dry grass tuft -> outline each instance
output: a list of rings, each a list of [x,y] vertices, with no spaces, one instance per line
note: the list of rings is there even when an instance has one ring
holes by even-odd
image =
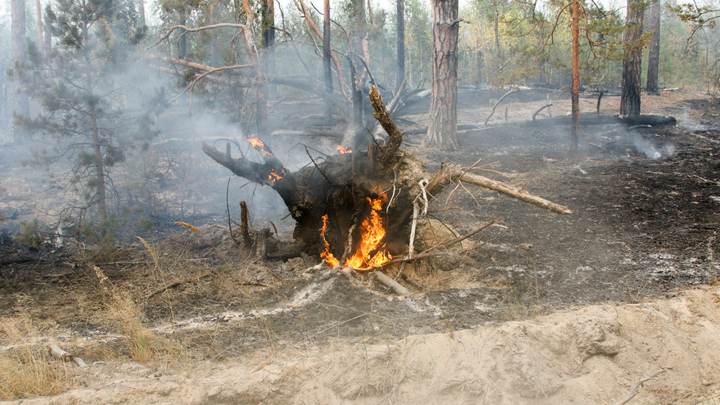
[[[0,354],[0,398],[11,399],[34,396],[56,395],[66,390],[72,386],[72,378],[71,365],[51,358],[44,347],[26,346],[13,353],[7,353]]]
[[[139,362],[164,361],[179,360],[185,356],[184,350],[178,342],[159,335],[144,327],[141,321],[141,313],[128,293],[116,293],[109,308],[109,315],[112,323],[126,338],[129,354],[132,359]]]
[[[29,314],[23,314],[13,317],[3,317],[0,321],[0,335],[3,341],[18,345],[17,348],[6,350],[0,353],[0,399],[15,399],[24,397],[60,394],[72,386],[72,377],[71,366],[50,357],[44,345],[37,346],[25,341],[34,338],[39,335],[39,327],[32,319]]]

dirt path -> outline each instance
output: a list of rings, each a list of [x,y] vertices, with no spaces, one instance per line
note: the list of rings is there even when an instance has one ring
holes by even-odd
[[[382,344],[346,343],[341,339],[323,347],[295,343],[290,346],[279,345],[275,351],[258,352],[253,357],[221,362],[203,362],[175,371],[133,363],[101,362],[76,371],[75,389],[55,397],[30,399],[6,404],[88,404],[133,403],[156,404],[311,403],[394,404],[398,403],[477,404],[612,404],[624,398],[635,382],[660,370],[667,370],[645,383],[632,402],[639,404],[671,403],[686,404],[720,404],[720,286],[684,290],[673,298],[628,305],[598,305],[554,314],[527,321],[492,324],[456,332],[414,336]]]

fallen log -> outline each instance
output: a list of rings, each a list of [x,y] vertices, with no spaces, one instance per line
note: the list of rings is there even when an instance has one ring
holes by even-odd
[[[580,126],[607,125],[615,125],[638,126],[642,125],[651,126],[676,125],[677,121],[675,117],[670,116],[650,115],[628,116],[601,116],[582,114],[580,118]],[[486,127],[470,124],[458,125],[457,130],[462,131],[511,126],[526,127],[542,127],[565,126],[571,125],[571,116],[560,117],[531,120],[513,120],[504,122],[500,121],[490,124]],[[405,131],[405,135],[417,135],[427,133],[427,127]],[[547,107],[546,106],[537,112]]]

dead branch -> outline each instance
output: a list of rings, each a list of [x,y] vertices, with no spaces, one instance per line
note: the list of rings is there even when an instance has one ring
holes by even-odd
[[[295,4],[298,9],[302,14],[309,26],[322,41],[323,36],[317,27],[314,21],[308,14],[303,0],[299,0],[301,5]],[[341,91],[344,96],[349,99],[349,97],[346,93],[344,87],[344,83],[342,75],[342,70],[338,60],[331,46],[330,51],[330,55],[334,63],[337,70],[338,82]]]
[[[401,96],[407,85],[407,74],[403,79],[400,86],[391,101],[388,105],[387,108],[390,114],[393,114],[400,104],[401,100]]]
[[[467,234],[458,237],[450,241],[432,247],[426,250],[421,253],[426,253],[432,249],[447,248],[458,243],[459,243],[468,238],[485,229],[496,222],[492,220],[486,222],[476,229]]]
[[[307,155],[310,159],[314,165],[315,167],[331,187],[333,184],[327,176],[317,164],[313,157],[310,154],[307,147],[305,149]]]
[[[552,104],[546,104],[536,111],[532,116],[532,120],[535,121],[536,117],[543,109],[548,108],[554,105]]]
[[[668,370],[666,369],[661,369],[650,375],[639,380],[633,385],[625,398],[615,404],[616,405],[623,405],[627,403],[637,394],[638,390],[642,385],[645,382]]]
[[[411,293],[403,286],[385,274],[379,271],[372,272],[378,281],[383,284],[394,290],[397,294],[403,296],[407,296]]]
[[[187,33],[188,32],[192,33],[215,29],[220,28],[232,28],[241,29],[244,31],[249,28],[244,24],[232,23],[219,23],[200,27],[192,28],[182,25],[178,25],[170,27],[166,33],[148,48],[152,48],[156,46],[166,39],[176,30],[183,30]]]
[[[203,142],[202,147],[203,152],[218,163],[227,168],[236,175],[256,183],[272,186],[274,184],[271,173],[278,173],[276,167],[271,163],[266,162],[265,164],[256,163],[242,157],[234,159]]]
[[[504,98],[510,94],[511,94],[520,90],[516,87],[514,87],[514,88],[502,95],[498,101],[494,105],[490,114],[486,119],[484,124],[487,126],[489,120],[493,115],[497,107]]]
[[[389,265],[397,263],[409,262],[420,259],[438,256],[449,256],[454,255],[454,253],[445,251],[435,251],[415,255],[412,257],[398,257],[394,258],[387,262],[381,265],[386,268]]]
[[[166,286],[157,289],[150,293],[145,299],[149,299],[157,295],[169,290],[180,286],[181,285],[198,281],[204,278],[212,275],[212,272],[207,272],[197,276],[193,276],[183,279],[174,281]]]
[[[442,177],[433,179],[435,183],[433,187],[427,187],[431,194],[435,194],[451,182],[455,182],[460,180],[494,190],[504,194],[558,213],[565,214],[571,214],[573,211],[566,207],[534,195],[508,184],[475,174],[468,173],[459,166],[449,166]]]
[[[67,352],[62,349],[56,344],[51,342],[48,345],[49,354],[53,357],[60,360],[65,361],[72,361],[76,363],[80,367],[86,367],[87,365],[82,359]]]
[[[374,111],[373,115],[380,123],[389,136],[388,142],[385,146],[379,161],[382,166],[387,166],[394,163],[397,158],[397,149],[402,145],[403,134],[394,122],[384,104],[377,88],[377,86],[373,86],[369,93],[372,106]]]

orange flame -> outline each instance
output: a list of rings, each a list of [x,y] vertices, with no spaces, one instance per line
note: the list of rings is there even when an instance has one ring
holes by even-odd
[[[339,145],[338,144],[337,149],[341,154],[352,153],[352,150],[348,148]]]
[[[334,257],[332,253],[328,252],[330,247],[329,244],[325,238],[325,233],[327,229],[327,225],[328,215],[326,214],[322,217],[323,223],[321,230],[320,228],[321,233],[321,237],[325,246],[325,251],[321,253],[321,257],[326,259],[326,263],[333,267],[337,266],[339,264],[339,260]]]
[[[285,169],[281,169],[281,173],[279,174],[274,171],[274,169],[269,173],[268,178],[269,180],[273,182],[279,180],[284,177],[286,173]]]
[[[371,209],[370,215],[362,221],[359,230],[360,240],[353,255],[345,261],[345,266],[351,266],[357,270],[368,270],[381,266],[392,259],[392,256],[385,250],[380,249],[382,241],[386,233],[383,225],[383,221],[378,212],[382,210],[383,205],[387,198],[387,194],[381,193],[378,198],[374,198],[367,197],[367,200],[370,205]],[[327,229],[327,221],[328,217],[327,214],[323,216],[323,225],[320,230],[322,239],[325,246],[325,251],[321,253],[321,257],[325,258],[327,263],[334,267],[340,262],[329,251],[330,246],[326,240],[324,235]]]
[[[251,138],[247,139],[247,141],[252,144],[255,148],[261,151],[267,155],[270,156],[272,155],[269,151],[265,149],[265,145],[260,139],[256,138]]]

